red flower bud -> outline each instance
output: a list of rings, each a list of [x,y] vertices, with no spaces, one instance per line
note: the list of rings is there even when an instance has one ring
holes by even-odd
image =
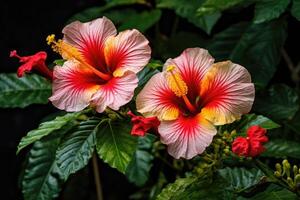
[[[238,137],[233,141],[232,146],[232,152],[240,156],[251,157],[255,157],[259,155],[266,150],[262,143],[264,143],[268,142],[268,137],[264,135],[266,134],[266,130],[262,128],[259,126],[252,126],[248,128],[247,133],[247,138],[242,137]]]
[[[40,74],[49,79],[52,80],[53,76],[53,75],[52,71],[49,70],[45,63],[45,61],[47,57],[47,53],[43,51],[37,52],[36,54],[29,56],[20,56],[18,55],[16,50],[14,50],[10,52],[10,57],[14,57],[18,58],[20,63],[23,63],[18,69],[17,73],[18,77],[22,77],[24,74],[25,73],[30,72],[33,70],[35,70],[39,72]]]
[[[157,117],[151,117],[147,118],[140,116],[138,116],[134,115],[130,110],[127,114],[131,117],[131,121],[133,125],[131,132],[131,135],[142,136],[144,136],[148,130],[153,129],[157,130],[157,126],[158,127],[160,123]]]

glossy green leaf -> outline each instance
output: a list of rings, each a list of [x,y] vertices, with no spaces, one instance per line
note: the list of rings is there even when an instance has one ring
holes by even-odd
[[[71,133],[66,136],[61,143],[58,149],[56,157],[57,157],[57,161],[58,165],[62,172],[65,180],[69,177],[69,175],[74,173],[81,169],[88,164],[88,162],[92,155],[96,144],[96,134],[101,123],[101,119],[91,119],[81,122],[74,130],[70,131]]]
[[[26,136],[22,138],[19,144],[17,149],[17,153],[19,153],[22,149],[36,141],[41,139],[41,138],[61,129],[63,129],[64,133],[77,124],[76,119],[77,117],[81,115],[80,111],[79,113],[70,113],[63,116],[59,116],[57,117],[53,120],[41,123],[38,128],[30,131]]]
[[[261,0],[257,2],[255,6],[255,12],[254,23],[262,23],[277,18],[285,11],[288,6],[290,2],[290,0]]]
[[[260,95],[257,96],[254,106],[255,111],[263,114],[266,116],[270,117],[271,119],[278,120],[278,121],[288,119],[292,119],[295,114],[299,108],[299,98],[297,94],[296,90],[293,89],[285,85],[274,85],[270,88],[268,92],[265,92]]]
[[[195,0],[190,0],[188,3],[184,0],[159,0],[157,6],[159,8],[166,8],[175,10],[176,14],[182,17],[187,19],[187,20],[203,30],[207,33],[210,34],[211,31],[213,27],[221,16],[222,15],[218,12],[203,16],[199,16],[198,12],[197,14],[197,9],[202,5],[203,1]]]
[[[263,128],[269,130],[277,128],[281,127],[280,126],[280,125],[274,122],[268,118],[261,115],[251,114],[246,114],[248,115],[244,115],[241,122],[242,126],[242,131],[244,131],[245,132],[249,127],[254,125],[258,125]]]
[[[205,15],[214,13],[222,11],[233,7],[238,5],[242,3],[248,3],[247,0],[205,0],[203,4],[199,7],[197,11],[198,15]]]
[[[138,138],[138,146],[133,158],[129,164],[127,169],[126,171],[126,175],[129,181],[137,185],[138,186],[142,186],[145,184],[149,177],[149,173],[152,166],[152,162],[154,158],[154,157],[151,152],[153,141],[154,141],[156,137],[154,135],[148,134],[146,136]]]
[[[227,188],[230,188],[230,190],[234,190],[235,192],[239,192],[243,190],[247,189],[259,183],[265,175],[264,174],[261,170],[254,168],[248,169],[241,167],[235,167],[233,168],[227,167],[223,169],[221,169],[217,172],[219,173],[221,177],[222,177],[229,182],[228,183]]]
[[[130,134],[131,128],[130,123],[124,122],[113,122],[109,119],[104,123],[102,124],[97,135],[97,141],[96,146],[97,152],[99,156],[104,162],[108,163],[111,167],[115,168],[124,174],[133,156],[137,146],[137,138]]]
[[[281,158],[289,157],[293,158],[300,159],[300,143],[298,142],[285,139],[273,139],[264,145],[266,149],[266,151],[260,156],[270,157]]]
[[[296,194],[284,188],[278,186],[274,184],[271,184],[267,189],[262,192],[256,193],[254,194],[256,195],[247,198],[243,197],[239,197],[237,200],[276,200],[297,200],[298,198]]]
[[[291,13],[299,22],[300,20],[300,0],[293,0],[292,3]]]
[[[40,76],[32,74],[33,75],[26,75],[19,79],[15,73],[10,73],[8,74],[0,74],[0,108],[13,108],[18,107],[23,108],[29,105],[34,104],[47,104],[49,98],[51,94],[51,83],[44,78]]]
[[[59,133],[55,135],[51,135],[42,139],[41,141],[37,141],[33,146],[29,154],[29,158],[22,183],[22,191],[24,195],[24,200],[51,200],[58,197],[63,182],[63,178],[60,170],[57,165],[55,154],[60,141]]]

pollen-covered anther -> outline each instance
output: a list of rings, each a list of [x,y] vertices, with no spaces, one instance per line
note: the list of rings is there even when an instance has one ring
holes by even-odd
[[[181,76],[178,72],[174,72],[174,70],[177,68],[173,65],[169,65],[171,66],[168,66],[166,71],[168,72],[166,78],[167,78],[167,82],[170,89],[174,92],[176,96],[181,97],[187,95],[188,91],[188,89],[187,85],[184,81]]]

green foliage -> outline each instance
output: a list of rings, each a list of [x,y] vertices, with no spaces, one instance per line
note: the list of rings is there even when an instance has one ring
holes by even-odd
[[[229,185],[228,184],[227,188],[238,193],[239,192],[247,189],[259,183],[265,175],[262,171],[256,168],[247,169],[242,167],[235,167],[233,168],[227,167],[218,171],[221,177],[228,181]]]
[[[17,107],[22,108],[32,104],[44,104],[48,103],[48,99],[51,94],[51,85],[49,81],[40,76],[36,75],[26,75],[19,79],[15,73],[8,74],[0,74],[0,108],[13,108]]]
[[[255,12],[254,23],[262,23],[277,18],[285,11],[288,6],[290,2],[290,0],[260,0],[262,1],[258,1],[255,6]]]
[[[292,6],[291,13],[299,22],[300,20],[300,0],[293,0]]]
[[[298,199],[296,194],[295,194],[284,188],[278,186],[274,184],[271,184],[266,190],[248,198],[243,197],[239,197],[238,200],[245,200],[249,199],[254,200],[275,200],[273,199],[280,200],[294,200]]]
[[[274,122],[268,118],[261,115],[249,114],[245,115],[244,115],[241,122],[238,126],[238,127],[242,127],[242,131],[245,132],[249,127],[254,125],[258,125],[263,128],[268,130],[278,128],[280,127],[280,125]]]
[[[130,131],[131,127],[130,124],[117,122],[113,122],[109,119],[107,119],[106,122],[101,125],[97,134],[97,141],[96,146],[97,152],[101,159],[112,167],[118,170],[124,174],[136,150],[137,144],[137,138],[130,135]]]
[[[271,139],[269,142],[264,145],[266,147],[266,151],[262,154],[262,156],[280,158],[290,157],[293,158],[300,159],[300,143],[298,142],[285,139]]]
[[[58,146],[60,142],[60,134],[55,134],[42,139],[41,141],[37,141],[33,146],[29,154],[28,164],[27,164],[24,176],[22,183],[22,191],[24,195],[24,200],[50,200],[58,197],[63,181],[63,177],[61,172],[57,164],[55,157],[55,153]]]
[[[299,98],[296,91],[293,89],[285,85],[273,85],[269,90],[256,98],[256,101],[254,107],[255,111],[256,111],[265,115],[273,119],[278,121],[282,120],[291,119],[295,114],[299,108]]]
[[[198,11],[198,15],[204,15],[214,13],[228,9],[243,3],[247,3],[247,0],[205,0],[203,4],[199,7],[197,11]]]
[[[174,9],[176,13],[177,14],[182,17],[187,19],[187,20],[203,30],[207,33],[210,34],[213,27],[221,16],[222,15],[218,12],[203,16],[198,15],[197,10],[202,4],[204,2],[197,0],[190,0],[188,4],[185,0],[160,0],[157,6],[159,8],[165,8]]]
[[[149,177],[149,173],[152,166],[152,162],[154,158],[155,157],[151,154],[152,144],[156,137],[154,135],[148,134],[146,136],[138,138],[138,146],[133,158],[129,164],[126,171],[126,175],[129,181],[132,182],[138,186],[142,186],[145,184]]]
[[[53,120],[41,123],[38,128],[29,132],[26,136],[22,138],[18,146],[17,153],[19,153],[22,149],[45,136],[46,136],[56,131],[59,131],[65,133],[66,132],[71,128],[77,124],[76,119],[81,115],[80,111],[79,113],[73,113],[67,114],[63,116],[59,116],[57,117]],[[61,129],[64,131],[60,131]]]
[[[93,154],[96,143],[96,135],[100,126],[102,121],[96,118],[97,119],[91,119],[82,122],[63,139],[58,149],[56,157],[57,157],[57,163],[62,172],[66,181],[69,175],[74,173],[81,169],[86,165],[87,165],[89,160]]]

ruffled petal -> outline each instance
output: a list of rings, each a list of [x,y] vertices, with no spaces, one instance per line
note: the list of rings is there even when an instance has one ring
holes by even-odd
[[[83,23],[76,21],[68,25],[63,29],[64,37],[64,41],[78,49],[82,54],[87,63],[97,68],[103,72],[108,72],[106,67],[104,55],[104,45],[106,40],[109,36],[113,36],[117,33],[116,29],[114,25],[110,20],[105,17],[99,18],[89,22]]]
[[[96,76],[93,72],[86,68],[80,65],[80,63],[72,61],[66,61],[63,66],[56,66],[54,69],[54,74],[52,91],[53,93],[49,99],[53,104],[53,105],[62,110],[70,111],[70,112],[83,110],[84,108],[88,106],[91,100],[92,95],[99,89],[99,85],[104,82]]]
[[[182,158],[190,159],[199,154],[203,153],[206,147],[210,145],[212,141],[213,137],[217,132],[214,126],[199,114],[199,115],[190,118],[184,117],[180,117],[176,120],[170,121],[162,121],[159,127],[158,126],[158,131],[161,137],[161,142],[168,146],[168,153],[172,156],[177,159]]]
[[[107,39],[105,43],[105,58],[107,66],[109,66],[110,70],[114,73],[114,76],[121,76],[127,71],[131,71],[136,73],[142,70],[145,65],[149,62],[151,55],[151,49],[149,45],[148,46],[149,41],[137,30],[133,29],[134,30],[128,30],[121,32],[116,36],[112,36]]]
[[[229,61],[225,61],[214,64],[202,80],[201,85],[200,100],[203,108],[201,112],[204,117],[215,125],[221,125],[225,124],[230,123],[240,118],[242,114],[248,113],[251,109],[254,100],[255,92],[254,85],[251,81],[250,73],[243,67],[237,64],[235,64]]]
[[[92,102],[96,107],[97,112],[102,112],[108,107],[114,110],[119,110],[120,106],[122,106],[129,102],[132,98],[133,97],[135,88],[138,86],[138,79],[136,75],[136,74],[129,72],[124,74],[124,76],[120,77],[116,77],[109,80],[106,84],[102,85],[95,95],[93,95],[92,100]]]
[[[164,73],[158,73],[153,76],[147,83],[140,93],[137,95],[136,102],[137,111],[141,113],[146,117],[150,117],[155,116],[160,120],[173,120],[178,118],[179,114],[179,102],[183,101],[174,94],[168,86],[166,80]]]
[[[200,83],[205,74],[209,69],[213,63],[214,62],[214,58],[209,54],[207,50],[200,48],[189,48],[185,50],[184,50],[181,55],[176,58],[172,59],[168,59],[164,66],[164,70],[170,65],[175,65],[179,71],[183,80],[184,80],[188,87],[188,96],[192,101],[198,96],[200,89]]]

